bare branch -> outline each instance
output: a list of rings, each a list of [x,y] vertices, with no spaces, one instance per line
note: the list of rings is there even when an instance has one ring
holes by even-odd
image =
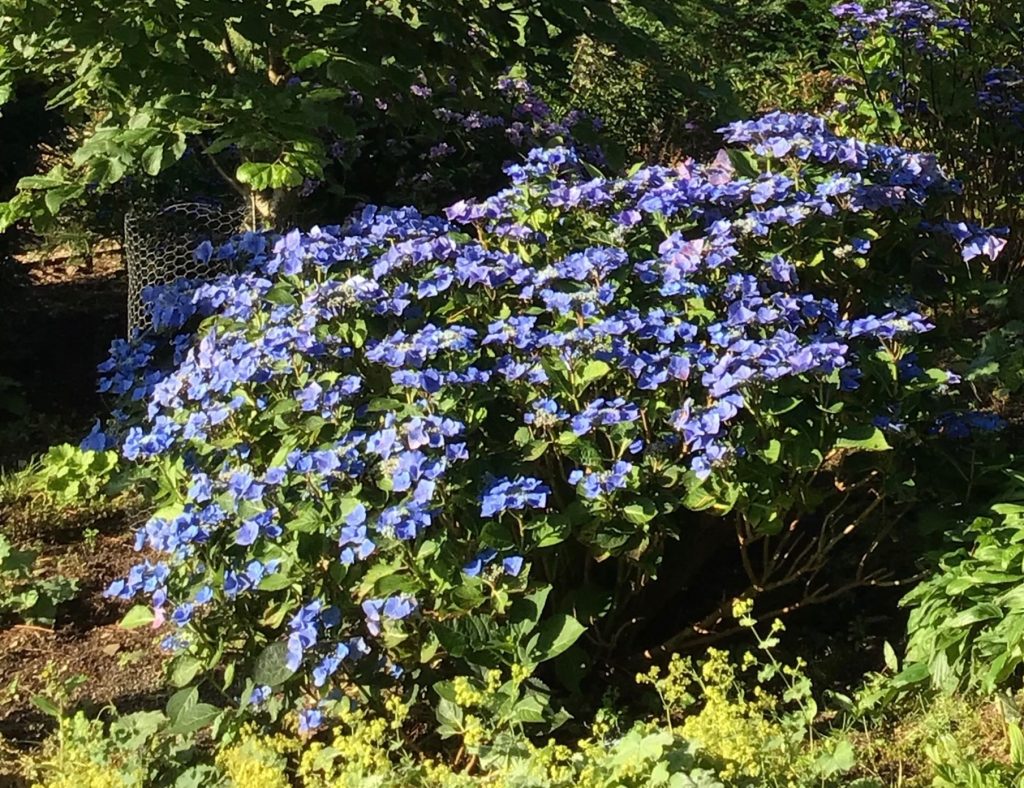
[[[251,198],[249,191],[243,187],[240,183],[225,171],[214,155],[204,151],[214,168],[218,173],[228,184],[235,191],[248,203]]]

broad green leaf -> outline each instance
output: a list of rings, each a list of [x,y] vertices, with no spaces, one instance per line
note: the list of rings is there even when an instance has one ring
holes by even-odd
[[[287,655],[287,643],[283,641],[277,641],[267,646],[256,660],[253,672],[253,681],[259,685],[278,686],[288,679],[294,672],[286,665]]]
[[[210,704],[204,703],[196,703],[181,710],[166,731],[166,735],[184,735],[198,731],[213,723],[216,718],[221,714],[222,710]]]
[[[155,620],[155,615],[153,611],[150,607],[142,605],[136,605],[130,609],[120,622],[119,626],[124,629],[133,629],[152,624]]]
[[[584,388],[593,382],[607,375],[610,370],[609,366],[606,362],[599,360],[591,360],[585,365],[580,377],[581,388]]]
[[[168,700],[165,711],[168,718],[173,724],[181,714],[198,703],[198,688],[194,686],[181,689],[174,693]]]
[[[170,674],[170,683],[174,686],[179,688],[188,686],[203,667],[203,663],[198,659],[190,655],[186,654],[175,658],[173,664]]]
[[[657,514],[658,510],[654,503],[647,499],[641,499],[639,502],[625,506],[623,510],[623,514],[628,521],[640,525],[645,524],[654,518]]]
[[[110,729],[110,737],[117,742],[118,746],[127,751],[135,751],[145,746],[167,721],[167,717],[160,711],[154,710],[137,712],[120,717],[111,722]]]
[[[141,160],[144,171],[151,176],[155,176],[159,174],[162,168],[162,164],[164,153],[164,147],[161,145],[152,145],[145,150],[141,156]]]
[[[573,617],[566,614],[558,614],[542,621],[537,630],[538,638],[531,657],[540,662],[554,658],[573,645],[583,633],[587,629]]]
[[[862,426],[849,429],[836,441],[836,447],[858,449],[865,451],[884,451],[892,449],[881,429],[873,426]]]
[[[239,182],[249,185],[253,190],[260,191],[270,188],[272,182],[271,165],[266,163],[247,162],[240,165],[236,171],[235,176]]]

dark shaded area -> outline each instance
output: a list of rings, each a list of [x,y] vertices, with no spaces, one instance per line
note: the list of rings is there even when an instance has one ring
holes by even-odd
[[[0,112],[0,201],[5,201],[14,196],[18,179],[36,173],[40,168],[46,146],[56,143],[63,128],[63,122],[58,114],[46,110],[46,87],[40,83],[28,82],[17,86],[12,100],[3,106]],[[0,234],[0,260],[13,253],[24,240],[21,226]]]
[[[126,284],[118,253],[90,271],[77,267],[66,268],[57,261],[30,266],[9,257],[0,261],[0,467],[13,468],[54,443],[77,440],[86,433],[92,420],[105,411],[96,389],[96,366],[104,359],[111,340],[125,334]]]
[[[101,361],[112,338],[124,333],[125,284],[118,256],[107,256],[91,269],[68,267],[62,259],[31,261],[13,258],[31,241],[31,235],[22,224],[0,234],[0,468],[14,468],[54,442],[76,439],[102,407],[95,389],[95,365]],[[4,105],[0,117],[0,201],[13,197],[18,179],[45,168],[47,158],[61,143],[64,127],[59,114],[46,110],[46,86],[28,81],[17,86],[13,100]]]

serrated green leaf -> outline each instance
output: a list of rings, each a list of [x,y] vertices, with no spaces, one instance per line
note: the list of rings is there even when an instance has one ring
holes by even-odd
[[[294,672],[286,665],[287,655],[287,643],[283,641],[277,641],[266,647],[257,659],[253,671],[253,680],[258,685],[278,686],[288,679]]]

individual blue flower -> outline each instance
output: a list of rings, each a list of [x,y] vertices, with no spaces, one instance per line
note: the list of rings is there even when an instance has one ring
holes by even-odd
[[[97,418],[90,432],[81,442],[79,448],[84,451],[104,451],[115,446],[115,441],[111,438],[103,431],[99,420]]]
[[[369,633],[375,636],[381,633],[383,621],[387,619],[394,620],[400,620],[405,618],[413,612],[417,606],[416,600],[406,595],[397,595],[382,599],[373,599],[365,600],[362,604],[362,608]]]
[[[478,553],[473,559],[465,564],[462,568],[463,573],[471,577],[476,577],[480,575],[484,568],[492,562],[497,557],[497,550],[490,548],[486,548]]]
[[[524,560],[522,556],[516,555],[510,555],[502,559],[502,568],[505,574],[515,577],[519,575],[522,570]]]
[[[350,650],[348,645],[344,643],[338,643],[333,652],[328,653],[314,669],[312,673],[313,680],[315,687],[323,687],[327,681],[339,668],[342,662],[349,656]]]
[[[323,722],[323,716],[321,710],[314,708],[307,708],[299,711],[298,716],[298,730],[300,734],[307,735],[312,733],[322,726]]]
[[[261,706],[269,699],[272,693],[272,687],[265,685],[259,685],[252,689],[249,700],[249,705],[256,706]]]
[[[584,498],[593,499],[603,494],[608,494],[626,486],[629,474],[633,471],[633,464],[621,460],[615,462],[612,468],[607,471],[596,471],[576,469],[570,473],[567,480],[572,485],[578,485]]]

